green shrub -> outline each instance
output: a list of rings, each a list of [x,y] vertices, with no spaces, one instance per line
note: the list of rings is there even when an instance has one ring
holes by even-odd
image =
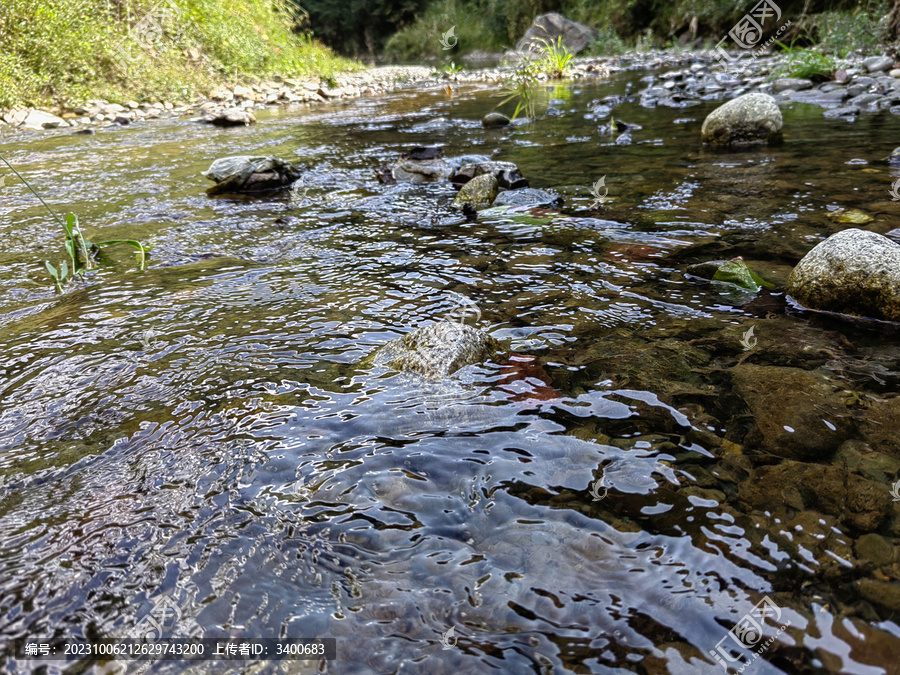
[[[439,58],[457,54],[465,54],[477,50],[490,52],[501,50],[501,44],[482,19],[480,13],[467,6],[463,0],[436,0],[418,20],[394,34],[387,42],[384,51],[386,57],[400,61],[412,61],[430,57]],[[448,44],[453,44],[453,49],[445,50],[441,40],[452,27],[454,40],[450,39]]]
[[[612,55],[617,55],[625,53],[628,49],[627,45],[612,28],[604,27],[598,31],[597,37],[591,44],[588,50],[590,54],[599,56]]]
[[[811,15],[804,24],[809,33],[815,36],[821,49],[825,52],[843,58],[856,50],[865,54],[874,52],[881,43],[888,41],[887,29],[880,23],[879,18],[887,14],[888,8],[886,2],[868,2],[866,7],[859,6],[855,12],[840,12],[832,11]]]

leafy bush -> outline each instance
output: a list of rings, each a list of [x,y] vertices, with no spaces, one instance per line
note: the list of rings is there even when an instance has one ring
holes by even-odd
[[[481,14],[473,11],[461,0],[438,0],[414,23],[400,30],[387,41],[384,51],[388,58],[401,61],[412,61],[427,57],[440,57],[458,53],[465,54],[478,50],[490,52],[501,48],[498,38],[494,35],[481,18]],[[445,49],[440,39],[452,28],[454,28],[455,44],[452,40],[448,43],[454,45],[452,50]]]
[[[806,30],[816,37],[820,48],[827,53],[833,54],[841,58],[847,57],[851,52],[858,51],[865,54],[874,52],[877,47],[888,39],[886,27],[878,20],[887,13],[888,8],[885,2],[868,2],[866,7],[859,7],[853,13],[832,11],[811,15],[805,23]]]
[[[614,30],[608,27],[598,30],[597,38],[593,41],[589,47],[589,53],[596,56],[616,55],[625,53],[628,49],[625,43]]]

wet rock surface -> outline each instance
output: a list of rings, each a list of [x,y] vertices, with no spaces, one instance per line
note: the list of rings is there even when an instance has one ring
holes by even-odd
[[[475,209],[490,207],[498,195],[499,189],[499,184],[497,180],[493,175],[488,173],[477,176],[463,185],[458,194],[454,200],[453,205],[459,207],[468,206]]]
[[[206,192],[211,195],[234,193],[270,191],[288,187],[301,177],[300,168],[282,159],[272,156],[265,157],[237,156],[215,160],[203,175],[217,183]]]
[[[851,417],[836,387],[822,377],[800,369],[742,364],[732,370],[735,391],[749,406],[756,424],[760,446],[766,451],[778,456],[793,459],[828,459],[852,431]],[[751,432],[752,438],[757,432]]]
[[[450,181],[457,186],[462,186],[474,178],[486,174],[490,174],[497,180],[499,187],[506,189],[515,189],[528,187],[528,182],[519,171],[518,167],[513,162],[495,161],[489,161],[464,165],[450,177]]]
[[[460,323],[444,321],[416,329],[396,340],[389,342],[379,349],[375,357],[375,364],[386,365],[397,370],[407,370],[417,373],[430,380],[439,380],[447,377],[465,366],[481,363],[489,359],[496,353],[498,346],[493,339],[478,329]]]
[[[721,106],[708,115],[702,126],[701,133],[703,142],[711,145],[737,147],[760,144],[771,144],[780,141],[783,124],[782,114],[775,101],[771,96],[759,93],[754,93],[741,96]]]
[[[495,112],[491,112],[484,116],[482,120],[482,126],[486,128],[496,128],[508,126],[511,122],[510,119],[501,113]]]
[[[815,246],[794,268],[787,283],[786,292],[802,305],[808,308],[892,321],[900,321],[900,244],[876,233],[852,228],[835,234]]]

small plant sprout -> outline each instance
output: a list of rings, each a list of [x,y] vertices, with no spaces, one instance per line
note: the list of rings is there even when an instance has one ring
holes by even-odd
[[[64,284],[71,274],[83,278],[85,271],[92,269],[95,263],[94,257],[102,247],[118,244],[125,244],[135,249],[140,269],[144,270],[146,266],[146,255],[150,247],[136,240],[121,239],[98,242],[92,242],[86,239],[80,227],[78,217],[72,213],[68,213],[64,222],[27,181],[4,157],[0,155],[0,161],[6,164],[21,181],[35,196],[64,230],[65,234],[64,245],[69,256],[69,262],[63,261],[58,269],[48,261],[44,265],[54,282],[58,292],[62,292]]]

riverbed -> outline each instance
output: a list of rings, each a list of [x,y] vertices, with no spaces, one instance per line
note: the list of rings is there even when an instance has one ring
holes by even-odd
[[[560,112],[488,131],[480,120],[499,103],[496,85],[419,83],[391,94],[305,109],[261,110],[253,127],[220,129],[177,119],[98,130],[95,135],[21,134],[0,140],[0,150],[56,210],[77,213],[89,239],[142,239],[153,246],[145,272],[126,248],[106,248],[101,267],[57,295],[43,265],[63,260],[61,229],[5,167],[0,195],[0,343],[5,360],[0,368],[0,639],[142,636],[151,618],[168,637],[335,637],[338,660],[247,664],[206,660],[195,672],[563,672],[716,673],[716,646],[746,663],[756,653],[721,641],[766,599],[762,642],[774,637],[746,669],[755,672],[895,672],[900,643],[896,603],[900,509],[890,496],[900,455],[876,410],[897,391],[900,354],[895,327],[805,312],[780,293],[792,266],[821,239],[848,226],[836,211],[858,209],[872,219],[862,227],[885,234],[898,225],[889,190],[900,173],[880,161],[897,145],[900,120],[886,112],[829,120],[810,103],[783,104],[784,144],[728,154],[702,148],[699,128],[717,100],[679,108],[642,106],[636,95],[646,71],[627,71],[596,80],[547,84],[537,104]],[[516,163],[531,185],[561,195],[562,206],[535,212],[464,217],[450,205],[456,192],[449,183],[383,185],[376,175],[407,149],[439,144],[447,158],[472,153]],[[465,307],[469,321],[502,343],[509,358],[468,368],[440,384],[369,365],[367,355],[417,326],[458,316]],[[777,384],[808,372],[839,403],[796,430],[822,436],[823,456],[794,464],[763,447],[760,418],[739,383]],[[263,197],[209,198],[203,172],[218,156],[275,154],[308,167],[293,190]],[[690,264],[738,256],[776,288],[755,294],[690,275]],[[884,493],[868,511],[814,493],[834,474]],[[630,144],[599,128],[592,109],[617,96],[613,117],[635,126]],[[7,654],[7,668],[27,673],[37,663]],[[183,662],[157,662],[150,672],[184,672]],[[786,387],[785,414],[808,390]],[[514,392],[502,385],[511,369],[519,374]]]

